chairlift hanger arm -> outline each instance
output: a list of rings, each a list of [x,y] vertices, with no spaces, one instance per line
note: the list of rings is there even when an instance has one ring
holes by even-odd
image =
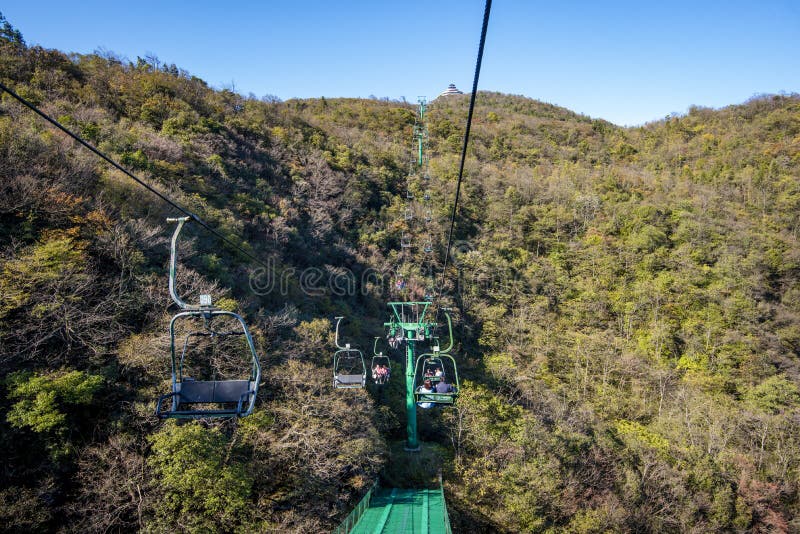
[[[376,356],[383,356],[383,352],[378,353],[377,348],[378,341],[382,338],[378,337],[375,337],[373,348],[373,355]]]
[[[440,350],[440,353],[448,354],[452,349],[453,347],[453,338],[452,323],[450,315],[448,310],[444,310],[444,314],[446,318],[448,327],[449,344],[447,348],[443,350]]]
[[[342,350],[347,350],[350,348],[348,343],[346,347],[339,344],[339,328],[341,320],[345,317],[339,316],[335,317],[336,321],[335,334],[335,345],[337,349]]]
[[[191,217],[181,217],[179,218],[167,218],[167,223],[178,223],[171,239],[170,252],[169,285],[170,295],[178,306],[183,310],[199,310],[210,311],[215,309],[212,304],[211,296],[202,294],[199,297],[199,305],[190,305],[183,301],[177,293],[176,285],[177,265],[177,242],[181,231],[185,223],[191,219]]]
[[[178,218],[168,218],[166,222],[178,222],[172,236],[170,248],[169,286],[169,291],[172,298],[181,309],[186,309],[190,307],[178,296],[176,288],[177,254],[177,243],[179,235],[184,225],[189,219],[189,217],[182,217]]]

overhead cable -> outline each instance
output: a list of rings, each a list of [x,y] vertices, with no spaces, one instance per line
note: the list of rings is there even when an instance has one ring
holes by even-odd
[[[224,243],[240,252],[247,257],[265,267],[270,268],[267,264],[222,234],[199,217],[135,175],[91,144],[42,111],[35,105],[5,85],[0,81],[0,90],[4,91],[25,106],[105,161],[169,205],[187,216]]]

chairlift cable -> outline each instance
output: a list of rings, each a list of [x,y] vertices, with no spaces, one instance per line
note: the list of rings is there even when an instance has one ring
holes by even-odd
[[[130,178],[166,203],[190,218],[210,233],[229,246],[237,250],[247,257],[265,267],[270,268],[267,264],[223,235],[195,214],[184,208],[164,194],[142,180],[108,156],[54,119],[42,111],[36,106],[5,85],[0,81],[0,90],[4,91],[19,102],[79,143],[99,157]]]
[[[445,249],[445,256],[442,269],[442,274],[440,286],[438,293],[440,296],[443,289],[446,276],[446,271],[452,243],[460,193],[471,126],[476,97],[483,54],[491,7],[491,0],[486,0],[480,40],[477,57],[472,90],[461,156],[457,183],[448,236],[447,245]]]

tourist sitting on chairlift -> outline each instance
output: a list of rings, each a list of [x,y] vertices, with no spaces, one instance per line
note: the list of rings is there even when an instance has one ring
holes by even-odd
[[[446,382],[444,378],[442,378],[435,387],[435,392],[441,394],[445,394],[452,393],[455,391],[452,385]]]
[[[387,336],[387,341],[392,349],[397,349],[400,345],[400,343],[404,340],[404,336],[402,330],[401,330],[396,333],[398,334],[389,333]]]
[[[377,364],[373,370],[373,380],[377,383],[381,384],[385,383],[388,379],[390,374],[390,370],[387,365],[381,364]]]
[[[423,381],[423,385],[418,388],[417,392],[425,394],[426,393],[435,393],[432,383],[429,379]],[[431,402],[418,402],[417,404],[420,408],[427,409],[432,408],[435,404]]]

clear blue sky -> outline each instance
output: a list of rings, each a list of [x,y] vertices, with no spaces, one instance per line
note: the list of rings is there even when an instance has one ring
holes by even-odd
[[[0,10],[31,44],[85,54],[103,48],[133,60],[148,53],[180,67],[218,87],[232,87],[242,94],[275,95],[281,98],[327,96],[414,98],[420,94],[433,98],[451,82],[467,92],[471,86],[484,0],[330,1],[215,1],[141,0],[137,2],[26,0],[5,0]],[[479,88],[524,95],[622,125],[640,124],[672,113],[685,113],[690,105],[718,107],[745,101],[756,93],[800,92],[800,0],[593,1],[523,0],[494,0]]]

